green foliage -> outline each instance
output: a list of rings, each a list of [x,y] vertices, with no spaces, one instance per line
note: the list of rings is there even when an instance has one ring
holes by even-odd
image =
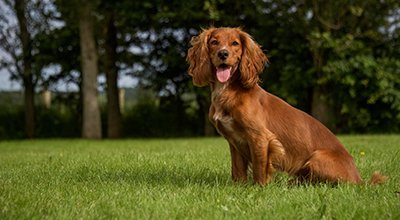
[[[308,112],[312,112],[313,90],[318,87],[323,88],[328,101],[335,114],[334,119],[337,132],[398,132],[400,125],[399,119],[400,110],[398,106],[399,100],[400,76],[398,68],[399,62],[399,50],[394,50],[398,45],[399,29],[394,27],[397,20],[393,17],[393,7],[398,9],[399,5],[396,1],[381,2],[371,1],[340,1],[330,2],[306,1],[304,5],[291,2],[274,1],[269,4],[274,6],[266,14],[279,22],[265,22],[265,30],[275,30],[268,35],[263,29],[255,32],[265,32],[265,38],[271,38],[265,42],[262,37],[260,42],[270,48],[270,65],[264,78],[264,82],[266,89],[282,97],[291,104]]]
[[[0,219],[7,219],[382,219],[399,219],[398,196],[400,178],[398,163],[400,136],[396,136],[345,136],[340,138],[353,156],[363,178],[367,180],[375,169],[389,176],[389,181],[380,186],[340,184],[334,187],[325,184],[317,185],[290,186],[288,177],[283,174],[276,175],[272,183],[265,187],[235,184],[231,182],[229,147],[223,138],[201,139],[165,139],[102,141],[74,140],[6,141],[0,142]]]
[[[68,108],[65,106],[60,106],[58,107],[53,107],[49,109],[42,107],[36,109],[38,114],[36,115],[39,122],[37,128],[37,136],[42,138],[59,137],[60,135],[64,137],[80,137],[80,124],[79,115],[77,111],[72,108]]]
[[[312,33],[310,38],[314,46],[321,48],[329,52],[326,63],[322,68],[321,72],[321,76],[317,79],[316,84],[329,86],[330,90],[329,98],[333,100],[340,126],[339,131],[344,132],[378,132],[384,130],[392,132],[399,132],[400,122],[392,119],[399,119],[400,111],[400,94],[399,90],[400,86],[400,62],[398,59],[377,57],[373,53],[372,49],[368,47],[361,41],[356,39],[353,35],[349,34],[339,38],[334,38],[328,31],[321,34],[317,33]]]
[[[35,136],[41,138],[58,137],[79,137],[80,135],[79,113],[75,109],[64,106],[57,106],[49,109],[42,107],[36,107],[36,116],[35,120],[37,123]],[[24,130],[22,129],[24,126],[24,110],[23,106],[14,106],[10,107],[2,106],[2,110],[0,113],[0,140],[5,139],[15,139],[24,137]]]
[[[167,100],[161,100],[161,102],[169,102],[161,105],[153,99],[146,100],[141,100],[124,114],[124,134],[128,137],[165,137],[188,136],[196,136],[201,134],[202,129],[198,124],[199,121],[197,117],[191,118],[189,114],[184,113],[178,114],[175,112],[180,111],[174,103]]]
[[[160,126],[163,125],[160,120],[163,119],[162,115],[157,111],[157,107],[156,103],[152,102],[144,102],[136,104],[133,108],[128,110],[126,115],[124,115],[124,128],[126,128],[126,135],[130,136],[139,137],[151,137],[156,135],[160,133]],[[170,129],[165,131],[171,131]]]
[[[400,2],[393,0],[378,1],[372,0],[338,1],[283,1],[279,0],[265,1],[260,0],[248,1],[215,0],[199,1],[164,1],[156,0],[134,1],[125,0],[114,2],[103,0],[95,0],[96,10],[92,12],[95,20],[95,34],[99,51],[99,74],[103,74],[104,60],[104,22],[107,12],[113,11],[117,33],[117,65],[119,74],[131,76],[138,80],[139,86],[154,91],[159,102],[142,104],[127,110],[125,117],[126,135],[178,135],[181,130],[183,135],[202,135],[209,98],[205,91],[193,88],[187,69],[185,58],[191,37],[198,34],[201,29],[211,26],[239,26],[252,35],[269,57],[270,62],[262,75],[263,87],[295,106],[309,113],[312,112],[313,94],[317,88],[323,88],[329,109],[333,109],[336,132],[377,132],[400,132],[400,61],[399,18]],[[34,72],[39,86],[54,88],[55,83],[64,82],[80,85],[79,39],[77,13],[78,1],[55,0],[41,3],[36,8],[31,4],[30,10],[38,11],[39,18],[45,14],[43,25],[36,18],[31,21],[39,26],[32,26],[34,47]],[[3,49],[10,44],[7,51],[18,52],[17,48],[18,44],[10,40],[15,27],[8,27],[7,19],[0,17],[0,26],[9,32],[3,31],[1,38]],[[9,69],[12,62],[5,59],[0,61],[1,65]],[[49,28],[49,20],[61,24],[56,28]],[[46,15],[44,9],[47,4],[52,5]],[[9,130],[5,127],[1,127],[4,132]],[[157,128],[149,127],[155,123]],[[6,1],[9,6],[13,1]],[[50,75],[48,70],[55,70]],[[189,96],[196,98],[184,99]]]
[[[24,123],[24,111],[22,106],[13,106],[11,109],[9,106],[3,105],[1,106],[0,117],[0,140],[3,139],[10,139],[23,138],[24,136],[24,129],[23,131]]]
[[[198,136],[202,134],[203,130],[197,115],[195,105],[184,109],[188,112],[184,112],[180,115],[175,114],[177,110],[173,102],[159,106],[159,100],[149,96],[144,96],[134,104],[127,107],[123,116],[123,137],[166,137],[189,136]],[[81,120],[79,112],[79,104],[74,102],[70,98],[66,105],[65,100],[56,100],[50,109],[42,106],[36,106],[36,123],[37,121],[36,137],[41,138],[68,137],[72,137],[77,138],[81,136],[80,127]],[[24,130],[22,129],[24,125],[24,110],[23,106],[8,106],[2,105],[0,113],[0,140],[24,138]],[[105,107],[102,107],[102,123],[105,128],[107,125]],[[107,130],[103,127],[103,131]]]

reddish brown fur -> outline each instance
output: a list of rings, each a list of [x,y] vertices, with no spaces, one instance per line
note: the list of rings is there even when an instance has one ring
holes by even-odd
[[[193,78],[193,83],[198,86],[211,85],[212,97],[209,115],[210,119],[221,135],[229,141],[232,163],[232,177],[234,181],[246,181],[248,168],[252,166],[254,182],[263,185],[269,182],[275,169],[284,171],[299,178],[300,181],[323,182],[331,182],[336,183],[340,181],[355,183],[360,183],[361,179],[351,156],[333,134],[319,122],[307,114],[291,106],[279,98],[263,90],[258,84],[259,78],[257,74],[261,73],[267,60],[259,45],[255,43],[249,35],[238,28],[210,28],[202,31],[199,36],[191,38],[192,47],[188,50],[189,73]],[[216,78],[216,68],[222,64],[232,67],[231,79],[224,83],[219,82]],[[226,60],[219,59],[218,54],[223,49],[228,51],[229,55]],[[375,174],[373,179],[377,182],[382,179],[380,174]]]

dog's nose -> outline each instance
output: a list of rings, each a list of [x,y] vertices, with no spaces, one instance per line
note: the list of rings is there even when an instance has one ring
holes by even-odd
[[[224,50],[220,50],[217,55],[218,55],[218,57],[222,60],[226,60],[228,58],[229,54],[229,52],[227,50],[223,49]]]

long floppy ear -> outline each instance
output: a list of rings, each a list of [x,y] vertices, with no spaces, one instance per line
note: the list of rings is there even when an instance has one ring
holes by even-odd
[[[250,35],[244,32],[239,29],[240,36],[242,44],[243,50],[239,68],[241,73],[240,78],[242,82],[242,86],[246,88],[250,88],[255,86],[259,83],[259,78],[258,74],[260,74],[263,70],[265,65],[268,61],[267,57],[263,52],[258,44],[254,41]]]
[[[186,60],[189,64],[188,72],[193,78],[193,84],[197,86],[205,86],[209,84],[212,78],[212,67],[210,59],[208,45],[208,41],[211,35],[215,28],[210,28],[208,29],[204,29],[198,36],[192,37],[191,42],[190,41],[192,47],[188,50],[188,54],[187,55]]]

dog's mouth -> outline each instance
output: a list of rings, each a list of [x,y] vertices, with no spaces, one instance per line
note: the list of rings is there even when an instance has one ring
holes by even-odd
[[[233,68],[233,67],[226,64],[222,64],[217,67],[216,68],[216,75],[219,82],[223,83],[227,82],[230,78],[232,74],[236,68]]]

